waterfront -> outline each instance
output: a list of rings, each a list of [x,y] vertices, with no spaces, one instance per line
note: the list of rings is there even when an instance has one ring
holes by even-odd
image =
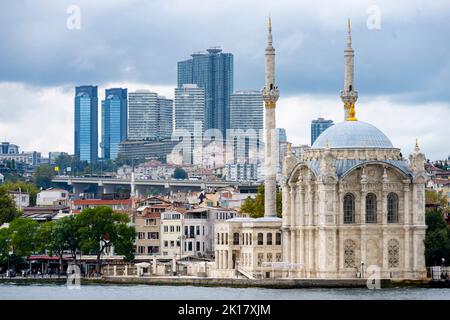
[[[320,288],[296,289],[235,288],[215,287],[173,286],[139,285],[100,285],[94,284],[82,285],[80,289],[69,289],[65,284],[28,284],[2,283],[0,287],[0,300],[10,299],[15,300],[103,300],[107,299],[114,300],[208,300],[316,300],[378,300],[382,299],[393,300],[450,300],[450,289],[419,288],[415,287],[387,288],[376,290],[361,288],[330,289]]]

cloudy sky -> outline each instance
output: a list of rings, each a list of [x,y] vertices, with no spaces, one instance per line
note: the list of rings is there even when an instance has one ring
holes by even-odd
[[[310,143],[309,127],[311,120],[320,116],[339,121],[343,120],[343,107],[338,95],[343,83],[343,51],[345,44],[347,16],[352,19],[353,45],[356,52],[355,70],[356,86],[360,96],[356,108],[358,119],[376,124],[405,155],[412,151],[416,138],[429,159],[441,159],[450,155],[450,1],[403,1],[341,1],[183,0],[130,0],[86,1],[17,0],[0,2],[0,140],[18,144],[22,150],[55,151],[73,152],[73,105],[74,85],[98,84],[100,98],[104,98],[104,89],[113,86],[128,87],[129,91],[147,88],[172,98],[176,82],[176,62],[188,58],[192,52],[204,50],[212,46],[221,46],[223,50],[234,54],[234,89],[260,89],[263,85],[263,56],[266,39],[267,15],[272,15],[274,42],[277,53],[277,79],[281,93],[277,111],[278,127],[286,127],[289,140],[296,144]]]

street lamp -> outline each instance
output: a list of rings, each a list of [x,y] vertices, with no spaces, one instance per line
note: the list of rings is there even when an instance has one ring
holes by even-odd
[[[364,263],[365,262],[361,261],[361,278],[364,278]]]
[[[441,259],[442,265],[442,267],[445,267],[445,258],[443,258]]]

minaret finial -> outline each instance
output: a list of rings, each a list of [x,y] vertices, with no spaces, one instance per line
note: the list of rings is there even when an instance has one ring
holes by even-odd
[[[271,17],[269,14],[268,23],[268,46],[272,46],[272,30]]]
[[[347,26],[348,30],[347,41],[347,46],[344,51],[344,87],[340,95],[342,100],[344,104],[344,113],[345,111],[344,120],[347,121],[356,121],[355,112],[355,104],[358,98],[358,93],[355,89],[354,80],[354,51],[352,47],[351,22],[349,17],[348,19]]]

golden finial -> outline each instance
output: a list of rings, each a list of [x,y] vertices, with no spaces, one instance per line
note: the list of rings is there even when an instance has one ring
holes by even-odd
[[[349,16],[348,19],[348,33],[351,33],[351,24]]]
[[[349,109],[348,116],[346,120],[347,121],[357,121],[357,118],[355,116],[355,103],[356,102],[352,101],[350,102],[349,103]]]
[[[269,31],[270,33],[272,29],[271,22],[271,17],[269,14]]]

